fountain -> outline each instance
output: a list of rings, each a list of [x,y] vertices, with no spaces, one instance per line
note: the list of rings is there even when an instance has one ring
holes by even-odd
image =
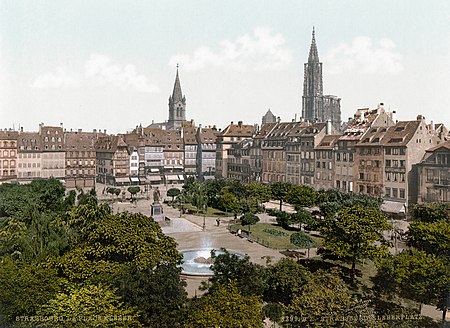
[[[211,257],[211,251],[215,250],[216,255],[224,254],[224,252],[220,250],[216,250],[212,248],[205,248],[201,249],[193,249],[183,250],[179,252],[183,255],[183,264],[179,266],[182,268],[182,274],[188,275],[199,276],[209,276],[214,275],[210,268],[213,263],[213,259]],[[227,250],[229,253],[234,254],[241,258],[245,257],[238,253],[233,251]]]

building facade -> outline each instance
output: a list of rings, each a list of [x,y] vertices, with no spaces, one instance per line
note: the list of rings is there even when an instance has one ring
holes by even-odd
[[[18,172],[18,158],[17,154],[18,132],[10,130],[4,130],[0,132],[0,183],[7,182],[13,182],[17,180]]]

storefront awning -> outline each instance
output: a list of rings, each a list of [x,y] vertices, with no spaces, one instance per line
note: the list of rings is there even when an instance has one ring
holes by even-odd
[[[159,171],[160,170],[156,168],[152,168],[151,167],[150,172],[154,173],[158,173]]]
[[[161,181],[161,176],[157,175],[153,176],[147,176],[147,181]]]
[[[139,182],[139,178],[137,177],[130,177],[131,182]]]
[[[115,178],[116,183],[129,183],[129,181],[130,181],[128,177],[117,177],[119,178]]]
[[[166,175],[166,180],[177,181],[178,181],[178,176],[176,175]]]
[[[388,201],[384,201],[382,205],[381,206],[381,211],[388,213],[400,214],[404,214],[406,211],[406,206],[404,203],[400,202]]]
[[[180,181],[184,181],[184,177],[182,175],[178,175],[178,177]]]

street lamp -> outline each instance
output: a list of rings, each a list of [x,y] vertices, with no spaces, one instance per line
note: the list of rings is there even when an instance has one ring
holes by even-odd
[[[203,216],[203,231],[207,230],[206,229],[205,214]]]

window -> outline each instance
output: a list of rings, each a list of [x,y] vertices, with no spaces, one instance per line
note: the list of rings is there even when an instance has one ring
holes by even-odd
[[[391,188],[387,187],[385,189],[385,197],[390,197],[391,195]]]
[[[391,155],[391,148],[386,148],[385,151],[386,156],[387,155]]]
[[[359,180],[364,180],[364,173],[359,173]]]
[[[340,189],[340,181],[338,180],[336,180],[336,188],[339,189]]]
[[[397,188],[393,188],[392,191],[392,195],[394,198],[398,198],[398,189]]]
[[[400,198],[405,199],[405,189],[399,189],[399,194]]]

